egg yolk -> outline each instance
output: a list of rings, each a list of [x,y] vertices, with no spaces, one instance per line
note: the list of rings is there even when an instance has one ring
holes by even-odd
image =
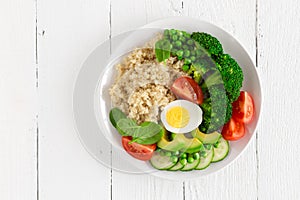
[[[180,128],[185,127],[188,123],[190,119],[189,113],[185,108],[178,106],[177,106],[170,108],[166,113],[166,119],[169,125],[175,128]]]

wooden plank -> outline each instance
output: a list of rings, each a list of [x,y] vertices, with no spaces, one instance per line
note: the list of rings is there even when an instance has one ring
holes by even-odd
[[[112,178],[112,199],[141,199],[145,200],[162,199],[183,199],[183,191],[182,182],[173,182],[153,177],[149,175],[138,175],[128,174],[116,171],[113,171]],[[112,8],[111,12],[112,16],[112,36],[138,27],[144,25],[149,21],[169,15],[177,15],[180,13],[175,13],[172,9],[168,9],[174,4],[181,4],[181,1],[168,1],[164,0],[162,1],[156,0],[152,1],[142,1],[138,0],[127,2],[129,1],[116,0],[112,0]],[[113,166],[120,166],[118,155],[113,154]],[[159,7],[163,12],[156,12],[154,8]]]
[[[257,186],[256,182],[257,175],[256,148],[255,139],[254,139],[243,154],[232,164],[221,171],[215,174],[193,181],[187,181],[185,184],[185,200],[198,199],[245,199],[257,199]],[[241,42],[248,52],[251,58],[255,60],[255,20],[256,22],[255,14],[256,4],[255,0],[249,1],[237,1],[233,0],[227,1],[193,1],[183,1],[183,14],[189,16],[199,18],[214,23],[228,32]]]
[[[259,1],[258,8],[259,29],[258,46],[258,63],[262,80],[264,97],[263,112],[264,115],[262,119],[258,137],[259,165],[258,199],[300,199],[300,173],[299,169],[300,159],[300,150],[297,142],[300,138],[300,128],[298,124],[300,107],[299,101],[300,95],[299,74],[300,36],[299,38],[300,29],[299,25],[300,19],[299,11],[300,7],[299,1],[275,1],[268,0],[264,1]]]
[[[75,125],[73,121],[72,104],[73,87],[78,73],[82,64],[92,50],[103,41],[109,38],[109,0],[100,1],[96,0],[88,1],[76,0],[72,1],[64,0],[38,1],[38,46],[39,50],[38,54],[39,70],[39,99],[40,107],[39,122],[40,138],[39,143],[40,149],[40,160],[39,164],[40,172],[40,199],[110,199],[110,169],[103,166],[94,160],[86,151],[81,144],[75,131]]]
[[[1,95],[0,104],[0,164],[0,199],[18,200],[16,199],[32,200],[37,199],[37,176],[36,170],[37,163],[36,138],[37,140],[36,116],[37,92],[36,94],[35,59],[35,5],[33,1],[31,2],[20,0],[15,0],[11,1],[0,1],[0,22],[1,26],[0,37],[0,91]]]

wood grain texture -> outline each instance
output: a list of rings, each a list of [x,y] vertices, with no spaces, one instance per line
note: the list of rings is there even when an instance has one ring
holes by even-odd
[[[109,1],[101,1],[95,0],[91,1],[77,0],[72,1],[64,0],[54,0],[50,1],[38,1],[38,55],[39,77],[39,128],[40,132],[39,137],[39,155],[40,199],[68,199],[77,200],[100,199],[110,199],[110,169],[104,167],[94,160],[86,151],[81,144],[75,131],[75,125],[73,121],[72,106],[72,93],[77,74],[82,64],[92,50],[98,45],[109,37]]]
[[[300,149],[298,143],[300,136],[299,117],[300,106],[299,101],[300,95],[299,90],[300,62],[299,58],[300,52],[299,45],[300,47],[300,15],[299,13],[300,5],[299,1],[275,1],[268,0],[259,2],[258,7],[259,32],[258,43],[259,56],[258,61],[262,81],[264,97],[263,112],[263,116],[258,137],[259,164],[258,195],[258,199],[300,199],[300,173],[299,169],[300,157]]]
[[[0,91],[1,95],[0,102],[0,180],[0,199],[19,200],[37,200],[37,177],[36,168],[37,164],[36,149],[36,115],[37,111],[36,107],[37,103],[35,68],[35,5],[33,1],[13,0],[15,1],[0,1],[0,25],[1,29],[0,34]]]

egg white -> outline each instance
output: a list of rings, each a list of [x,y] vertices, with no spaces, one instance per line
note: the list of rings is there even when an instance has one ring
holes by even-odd
[[[201,124],[202,120],[202,109],[196,104],[189,101],[183,100],[175,100],[167,105],[161,113],[161,119],[162,123],[166,129],[170,132],[175,133],[187,133],[192,131],[198,127]],[[167,111],[173,107],[176,107],[174,106],[179,106],[184,108],[188,111],[190,118],[188,123],[185,127],[179,128],[172,127],[167,121],[166,116]]]

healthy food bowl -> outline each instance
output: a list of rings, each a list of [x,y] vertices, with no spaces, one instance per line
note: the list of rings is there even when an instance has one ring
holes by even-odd
[[[253,137],[260,116],[261,96],[261,87],[255,66],[244,49],[234,38],[224,31],[209,23],[189,18],[180,17],[160,20],[149,24],[139,29],[116,36],[96,49],[86,61],[75,85],[73,106],[78,132],[82,142],[89,152],[102,163],[114,169],[129,173],[149,173],[162,177],[178,180],[197,177],[212,173],[226,166],[239,156]]]

